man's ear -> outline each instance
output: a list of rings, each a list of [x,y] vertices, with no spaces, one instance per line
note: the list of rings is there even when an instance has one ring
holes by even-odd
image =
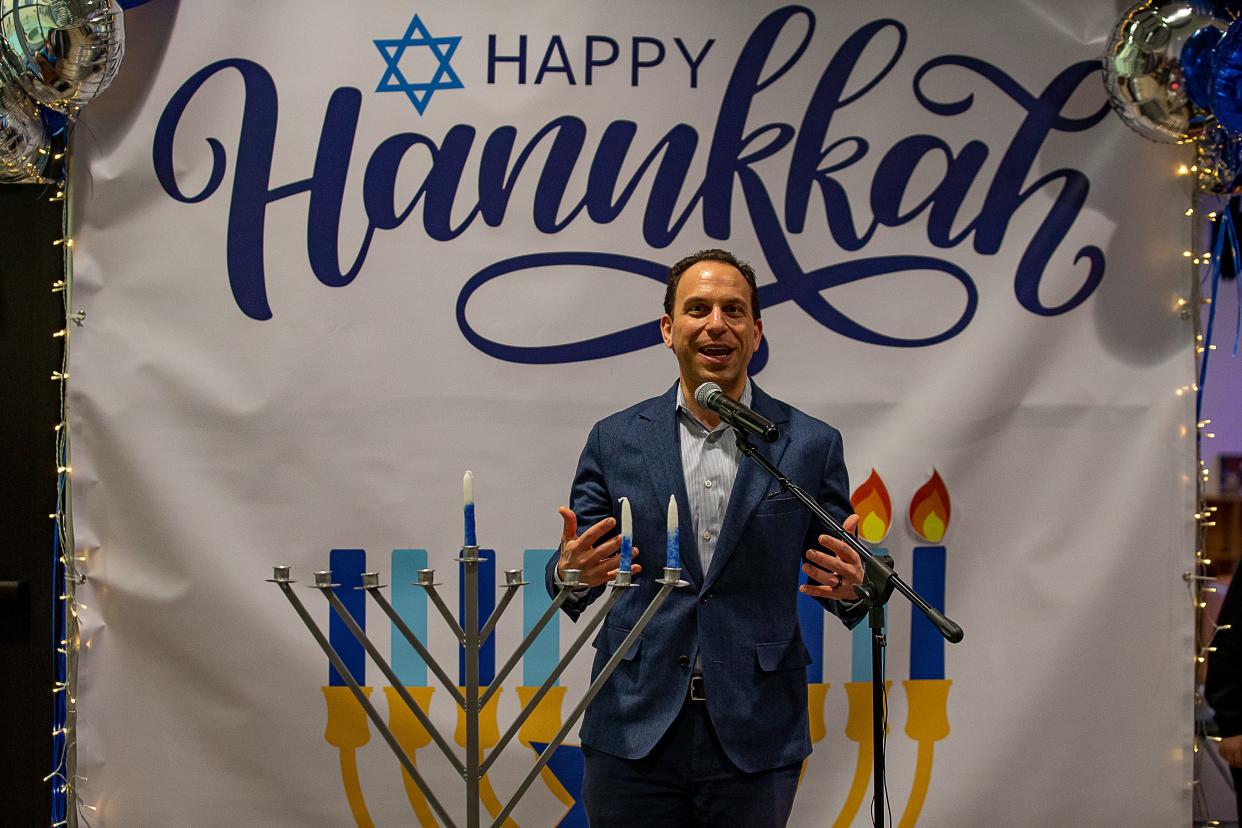
[[[660,320],[660,329],[663,340],[667,348],[672,348],[672,318],[667,314],[663,314]]]

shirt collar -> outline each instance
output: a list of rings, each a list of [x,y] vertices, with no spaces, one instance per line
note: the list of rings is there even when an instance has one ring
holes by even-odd
[[[690,418],[692,422],[697,423],[706,431],[718,430],[727,426],[722,420],[715,429],[709,429],[686,404],[682,383],[677,381],[676,410]],[[738,403],[750,408],[753,396],[752,383],[748,376]]]

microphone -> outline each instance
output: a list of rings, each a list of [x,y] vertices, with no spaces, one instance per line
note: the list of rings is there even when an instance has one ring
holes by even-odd
[[[727,396],[716,382],[705,382],[698,387],[694,395],[696,402],[701,406],[717,413],[725,422],[734,427],[757,437],[768,443],[775,442],[779,437],[778,429],[773,423],[744,405]]]

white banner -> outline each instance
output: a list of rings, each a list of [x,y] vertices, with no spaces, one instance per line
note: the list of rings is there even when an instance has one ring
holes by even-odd
[[[102,826],[411,824],[428,813],[280,592],[265,580],[282,563],[304,584],[329,564],[346,584],[365,567],[383,572],[393,602],[455,679],[457,646],[439,616],[408,584],[416,568],[436,568],[445,600],[456,610],[461,472],[475,470],[480,545],[495,549],[494,573],[522,566],[531,582],[498,626],[491,667],[501,664],[546,603],[541,571],[585,436],[596,419],[668,388],[677,372],[656,331],[667,264],[700,247],[729,247],[759,271],[766,343],[752,367],[762,388],[841,428],[860,510],[903,574],[966,629],[959,646],[928,635],[899,596],[888,606],[889,804],[896,824],[907,825],[1174,825],[1189,821],[1192,617],[1181,575],[1193,550],[1194,457],[1192,328],[1172,310],[1186,289],[1183,150],[1143,142],[1109,112],[1097,64],[1117,11],[1076,2],[833,4],[367,3],[217,1],[149,4],[127,13],[128,54],[117,85],[87,110],[75,142],[76,300],[88,318],[72,343],[75,533],[85,563],[79,752],[83,794]],[[806,613],[813,743],[792,824],[869,824],[868,640],[820,614]],[[488,775],[483,805],[495,815],[588,683],[585,656]],[[574,735],[513,814],[518,825],[581,825],[581,755]],[[366,629],[450,738],[459,725],[451,699],[370,604]],[[483,740],[503,731],[577,631],[562,619],[504,683]],[[460,818],[465,788],[418,727],[397,721],[424,774]],[[384,717],[393,715],[385,679],[332,624],[332,634]],[[331,612],[316,592],[297,590],[325,629]]]

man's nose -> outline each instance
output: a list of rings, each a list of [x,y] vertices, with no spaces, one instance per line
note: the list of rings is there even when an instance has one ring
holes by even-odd
[[[709,329],[716,330],[722,330],[727,328],[725,317],[723,309],[718,306],[713,308],[707,320]]]

